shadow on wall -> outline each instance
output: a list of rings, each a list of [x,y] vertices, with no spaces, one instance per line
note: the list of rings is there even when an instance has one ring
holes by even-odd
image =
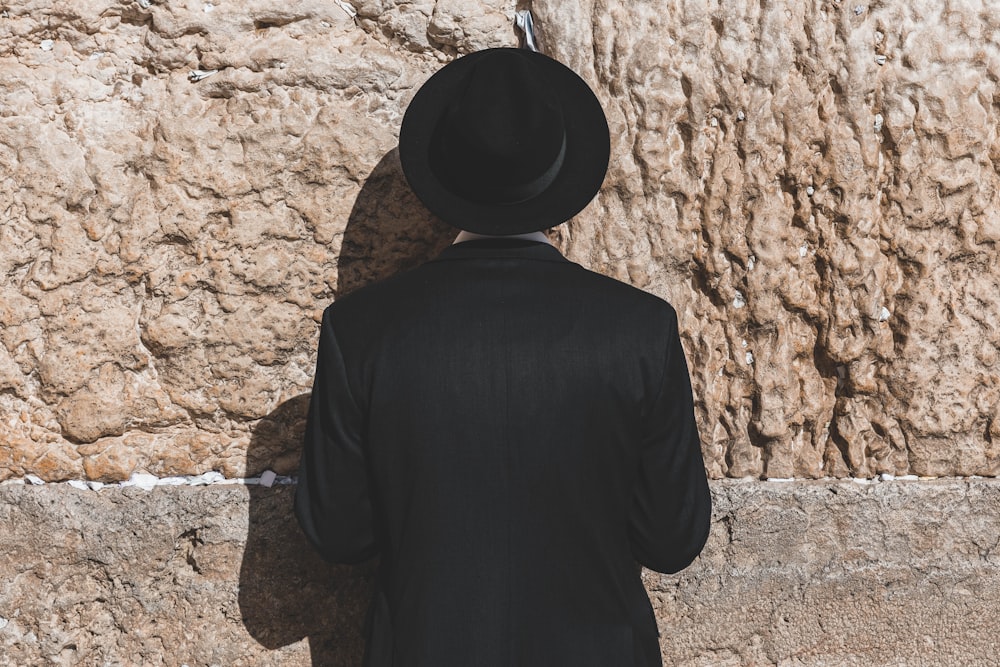
[[[335,292],[336,297],[341,297],[365,285],[417,266],[433,258],[453,241],[459,231],[442,222],[427,210],[408,186],[402,173],[397,148],[383,156],[368,177],[354,204],[345,232],[338,261],[338,281]]]
[[[378,559],[354,566],[326,564],[309,545],[293,515],[294,486],[264,487],[250,486],[247,542],[240,571],[239,606],[246,631],[267,649],[278,649],[308,637],[313,666],[354,666],[361,664],[364,647],[363,627]],[[398,152],[394,149],[383,157],[367,179],[354,204],[345,232],[338,262],[337,297],[431,259],[452,241],[457,231],[439,221],[425,209],[406,184],[399,165]],[[310,394],[303,394],[284,402],[255,426],[247,454],[247,476],[254,476],[271,467],[273,459],[300,452]]]

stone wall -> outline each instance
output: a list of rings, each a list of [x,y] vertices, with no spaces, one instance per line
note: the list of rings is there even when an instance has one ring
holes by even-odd
[[[400,117],[416,87],[454,54],[517,42],[509,0],[204,1],[34,0],[1,5],[0,41],[0,477],[123,479],[136,469],[164,476],[218,470],[232,478],[265,469],[293,473],[305,396],[310,388],[319,314],[337,295],[430,257],[454,234],[420,207],[401,179],[395,147]],[[612,125],[613,159],[604,190],[585,212],[553,233],[560,248],[578,262],[666,297],[679,308],[709,471],[712,476],[798,477],[895,475],[995,475],[1000,469],[997,355],[998,134],[999,14],[980,1],[894,0],[873,5],[833,1],[746,3],[537,0],[532,4],[543,48],[581,73],[599,93]]]
[[[710,471],[716,476],[817,477],[909,472],[924,475],[997,474],[997,313],[998,175],[993,162],[1000,154],[997,129],[1000,17],[982,2],[854,2],[680,3],[602,1],[592,3],[536,2],[535,11],[555,55],[597,83],[613,125],[615,163],[599,201],[567,229],[569,254],[673,300],[686,328]]]
[[[306,543],[291,514],[292,486],[269,489],[228,486],[83,491],[51,484],[0,488],[0,665],[134,665],[358,667],[363,649],[361,629],[377,563],[340,567],[322,562]],[[854,481],[756,482],[724,480],[713,482],[714,515],[711,536],[699,560],[677,576],[643,573],[657,617],[664,664],[669,667],[831,667],[882,665],[889,667],[993,667],[1000,601],[1000,483],[996,479],[858,483]]]
[[[588,209],[550,235],[570,259],[670,299],[680,314],[710,476],[784,478],[992,475],[998,474],[998,256],[1000,16],[987,2],[938,3],[934,0],[721,2],[514,0],[27,0],[0,4],[0,481],[0,665],[354,665],[362,649],[360,629],[374,568],[326,565],[308,548],[291,515],[291,486],[118,487],[89,492],[66,484],[20,485],[22,476],[111,482],[141,471],[161,476],[219,471],[229,478],[296,471],[321,310],[338,296],[435,255],[455,234],[423,209],[401,178],[395,146],[401,115],[417,86],[456,54],[517,43],[512,12],[531,6],[543,49],[580,72],[600,96],[612,126],[613,157],[604,189]],[[666,665],[991,665],[997,627],[1000,494],[995,480],[752,482],[716,479],[714,528],[703,556],[679,576],[644,575],[657,613]]]

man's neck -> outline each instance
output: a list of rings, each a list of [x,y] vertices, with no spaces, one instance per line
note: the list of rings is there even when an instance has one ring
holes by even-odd
[[[453,244],[455,244],[467,241],[489,239],[519,239],[545,243],[551,243],[542,231],[537,231],[528,233],[511,235],[484,235],[462,230],[455,239]]]

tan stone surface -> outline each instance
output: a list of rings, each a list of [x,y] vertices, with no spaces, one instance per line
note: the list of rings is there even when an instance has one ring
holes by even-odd
[[[399,119],[413,88],[453,54],[516,42],[510,2],[366,3],[355,21],[334,2],[67,3],[51,1],[7,6],[0,21],[0,356],[0,479],[31,472],[50,480],[78,477],[107,480],[127,478],[135,468],[162,475],[218,469],[229,477],[245,474],[251,430],[283,402],[309,391],[320,315],[334,296],[432,256],[454,234],[421,208],[403,182],[394,148]],[[250,458],[254,471],[294,472],[297,433],[284,432]],[[195,83],[188,76],[193,70],[218,72]]]
[[[48,479],[121,479],[137,468],[162,475],[219,469],[230,477],[266,467],[293,472],[296,431],[285,426],[247,461],[251,429],[310,386],[318,314],[336,295],[424,259],[448,241],[451,231],[431,219],[404,186],[393,151],[401,115],[416,86],[454,54],[516,42],[508,0],[353,0],[355,19],[334,2],[137,2],[34,0],[3,5],[0,37],[0,478],[32,472]],[[1000,470],[997,354],[998,270],[997,82],[1000,78],[999,15],[979,2],[894,1],[872,5],[844,2],[700,3],[540,0],[532,4],[543,48],[579,71],[597,90],[611,119],[614,156],[606,186],[593,205],[556,235],[572,259],[671,299],[681,314],[710,475],[796,477],[896,474],[997,474]],[[218,72],[192,82],[192,71]]]
[[[270,666],[314,664],[347,667],[359,664],[363,645],[360,632],[371,579],[371,568],[327,565],[311,551],[291,515],[291,486],[269,489],[232,486],[158,488],[149,493],[134,487],[85,492],[64,485],[0,487],[0,663],[4,667],[35,665]]]
[[[536,0],[532,7],[551,53],[583,74],[599,91],[612,125],[614,163],[598,201],[568,226],[561,239],[573,258],[671,299],[679,311],[693,373],[708,467],[714,476],[818,477],[891,473],[996,475],[1000,470],[997,349],[1000,310],[996,243],[1000,237],[997,108],[1000,55],[996,39],[1000,15],[981,2],[898,1],[871,3],[829,1],[746,3]]]
[[[353,567],[326,565],[309,549],[291,514],[292,487],[159,487],[148,493],[137,488],[80,491],[63,485],[0,486],[0,666],[47,665],[295,666],[354,667],[360,663],[362,627],[376,561]],[[676,576],[643,573],[659,624],[664,664],[685,667],[818,667],[859,665],[991,667],[997,663],[993,639],[1000,630],[996,610],[1000,604],[1000,484],[997,480],[875,483],[840,481],[769,483],[724,480],[713,482],[714,525],[706,548],[693,565]]]

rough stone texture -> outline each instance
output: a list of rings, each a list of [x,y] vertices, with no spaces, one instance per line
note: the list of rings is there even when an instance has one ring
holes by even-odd
[[[230,486],[158,488],[149,493],[136,488],[83,491],[61,486],[0,486],[0,665],[216,665],[221,666],[309,664],[311,651],[317,665],[357,665],[363,648],[360,632],[371,578],[370,568],[327,565],[309,548],[290,510],[292,486],[271,489]]]
[[[308,547],[291,514],[292,486],[269,489],[237,486],[139,488],[80,491],[63,485],[29,486],[0,485],[0,665],[295,665],[352,666],[360,664],[361,630],[376,562],[350,567],[324,564]],[[994,665],[1000,601],[1000,480],[871,483],[836,481],[769,483],[724,480],[713,482],[715,517],[709,541],[698,561],[678,575],[644,574],[658,618],[665,664],[692,667],[863,665]]]
[[[353,0],[355,19],[333,1],[149,2],[29,0],[0,6],[0,478],[32,472],[46,478],[122,479],[137,468],[160,475],[217,469],[232,477],[263,469],[293,473],[297,414],[268,420],[277,407],[309,391],[319,313],[336,295],[430,257],[453,233],[426,213],[402,183],[394,150],[401,114],[415,87],[454,54],[516,42],[512,0]],[[711,476],[821,477],[889,473],[996,475],[1000,470],[997,353],[998,134],[999,16],[987,3],[892,0],[873,5],[823,0],[746,3],[539,0],[532,4],[543,48],[579,71],[597,89],[611,119],[614,156],[605,189],[589,209],[554,234],[559,245],[576,261],[671,299],[680,313]],[[245,455],[254,429],[269,433],[253,458]],[[219,72],[193,83],[192,70]]]
[[[647,572],[647,583],[660,623],[665,664],[706,667],[838,665],[932,666],[996,664],[996,653],[991,641],[1000,627],[995,611],[1000,603],[1000,486],[996,480],[976,481],[941,480],[917,482],[859,483],[854,481],[773,483],[722,482],[713,484],[714,524],[708,545],[694,565],[675,577]]]
[[[97,0],[80,3],[42,0],[3,6],[0,27],[0,479],[30,472],[48,479],[122,479],[138,468],[161,475],[218,469],[229,477],[245,474],[251,430],[284,402],[309,390],[320,314],[336,295],[429,258],[453,237],[453,231],[430,217],[404,185],[395,148],[399,119],[414,88],[454,53],[516,43],[509,2],[359,3],[357,22],[333,1],[130,3]],[[259,447],[254,470],[295,471],[294,438],[277,438]],[[220,70],[199,82],[188,80],[191,70]]]
[[[742,3],[536,0],[532,7],[550,52],[596,85],[612,124],[614,162],[599,201],[569,225],[560,238],[572,257],[670,299],[678,308],[693,371],[708,466],[714,476],[818,477],[910,472],[922,475],[996,475],[1000,469],[997,354],[998,283],[996,243],[1000,236],[997,111],[1000,100],[1000,15],[983,2],[892,1],[875,3],[827,1]]]

